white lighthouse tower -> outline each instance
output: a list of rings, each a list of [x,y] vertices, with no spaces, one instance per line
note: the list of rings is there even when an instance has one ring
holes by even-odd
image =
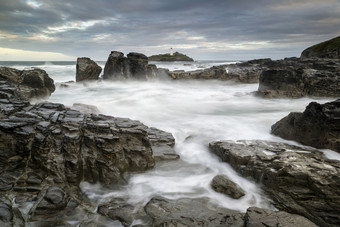
[[[174,52],[173,54],[173,48],[170,48],[170,56],[173,56]]]

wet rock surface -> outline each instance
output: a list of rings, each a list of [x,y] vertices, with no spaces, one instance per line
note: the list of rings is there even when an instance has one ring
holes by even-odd
[[[89,58],[84,57],[82,58],[77,58],[76,71],[76,82],[84,81],[89,80],[98,80],[100,74],[102,70],[102,68],[95,62]]]
[[[288,58],[285,59],[266,63],[268,69],[263,71],[259,79],[259,86],[257,94],[263,97],[271,98],[280,97],[291,97],[296,98],[305,96],[328,97],[340,97],[340,60],[332,59],[310,59]]]
[[[271,226],[289,226],[312,227],[318,227],[314,223],[310,221],[306,218],[298,215],[296,215],[281,211],[273,211],[265,209],[263,209],[255,207],[249,207],[245,215],[245,227],[259,227],[264,226],[262,227]]]
[[[322,153],[316,150],[303,148],[286,144],[266,141],[218,141],[209,144],[211,151],[221,158],[223,161],[227,162],[244,177],[250,177],[261,183],[265,191],[271,198],[278,209],[290,213],[302,215],[320,226],[338,226],[340,223],[340,205],[339,201],[340,195],[340,161],[327,159]]]
[[[130,79],[143,80],[154,79],[158,78],[157,73],[157,69],[156,65],[148,64],[148,58],[143,54],[134,52],[130,53],[125,57],[123,53],[116,51],[112,51],[109,56],[105,65],[103,77],[104,80],[115,80]]]
[[[20,96],[21,99],[27,99],[47,97],[51,95],[55,91],[55,87],[54,82],[48,75],[44,70],[35,68],[30,70],[19,70],[7,67],[0,67],[0,79],[1,83],[5,83],[2,81],[6,81],[7,86],[2,86],[0,93],[0,98],[9,98],[15,94]]]
[[[298,141],[300,143],[318,148],[328,148],[340,152],[340,99],[323,104],[312,102],[308,105],[303,113],[291,113],[276,123],[272,127],[272,133],[285,139]]]
[[[33,105],[21,98],[25,93],[15,87],[12,83],[0,76],[0,191],[0,221],[11,226],[23,226],[28,223],[39,226],[46,226],[65,225],[68,220],[79,221],[76,215],[82,215],[87,222],[82,224],[90,223],[96,219],[95,207],[80,193],[79,182],[84,181],[92,183],[98,182],[105,185],[125,183],[125,174],[129,172],[140,172],[154,167],[155,163],[152,150],[153,146],[161,151],[163,146],[168,151],[174,146],[174,140],[171,134],[154,128],[150,129],[138,121],[133,120],[83,112],[68,108],[61,104],[45,102]],[[84,105],[76,105],[82,109],[93,109]]]
[[[152,220],[152,224],[147,226],[239,226],[243,226],[244,221],[242,213],[224,208],[219,207],[213,204],[210,204],[208,199],[204,198],[198,199],[188,199],[170,200],[160,197],[155,197],[150,200],[146,205],[144,209],[146,213]]]
[[[245,193],[241,187],[229,179],[227,176],[223,175],[218,175],[214,177],[211,183],[211,187],[217,192],[222,193],[226,195],[232,197],[230,198],[238,199],[244,196],[246,194]]]

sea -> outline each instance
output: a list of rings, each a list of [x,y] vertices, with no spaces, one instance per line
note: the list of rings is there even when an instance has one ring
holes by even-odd
[[[123,197],[136,206],[144,206],[153,196],[161,196],[171,199],[208,197],[211,202],[227,208],[244,212],[248,207],[253,206],[271,209],[275,209],[260,187],[261,182],[257,183],[249,179],[243,178],[231,168],[229,164],[223,162],[209,151],[208,144],[213,141],[222,140],[265,140],[283,142],[298,145],[296,142],[284,140],[271,134],[271,125],[286,116],[291,112],[303,112],[306,106],[313,101],[323,103],[334,100],[330,98],[306,98],[288,99],[284,98],[274,99],[264,99],[253,95],[258,88],[259,84],[242,84],[229,81],[206,80],[178,81],[174,80],[162,81],[104,81],[80,83],[68,83],[69,87],[59,85],[64,82],[75,81],[76,71],[76,62],[0,62],[0,66],[6,66],[21,69],[30,69],[34,67],[44,69],[55,82],[57,90],[46,100],[34,100],[34,103],[44,101],[60,103],[70,107],[75,103],[82,103],[96,106],[102,114],[118,117],[125,117],[140,121],[145,125],[155,127],[172,133],[176,141],[175,149],[181,158],[176,161],[167,161],[158,163],[154,169],[141,173],[130,174],[127,178],[127,185],[107,188],[97,184],[81,183],[81,190],[95,203],[100,203],[114,197]],[[240,199],[236,200],[214,191],[210,186],[211,181],[217,174],[223,174],[227,176],[245,190],[246,195]],[[238,61],[197,61],[193,62],[150,62],[162,68],[188,71],[207,68],[216,65],[227,65]],[[340,160],[339,154],[329,150],[322,150],[328,158]],[[106,61],[97,61],[103,69]]]

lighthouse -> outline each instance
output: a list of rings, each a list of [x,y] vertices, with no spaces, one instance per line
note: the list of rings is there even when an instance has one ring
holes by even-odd
[[[174,52],[173,54],[173,48],[170,48],[170,56],[173,56]]]

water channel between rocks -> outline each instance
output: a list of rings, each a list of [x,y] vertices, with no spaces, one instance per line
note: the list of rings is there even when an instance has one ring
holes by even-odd
[[[82,190],[95,202],[107,201],[112,197],[122,197],[129,198],[129,202],[138,206],[147,203],[153,196],[158,195],[173,199],[185,197],[190,198],[209,197],[212,202],[234,210],[244,211],[251,206],[271,208],[270,203],[255,183],[241,177],[227,164],[222,162],[208,150],[209,142],[217,140],[231,140],[254,139],[277,141],[284,141],[270,134],[270,126],[292,111],[303,111],[306,105],[313,100],[309,98],[295,99],[264,99],[254,96],[253,92],[257,90],[258,84],[237,84],[229,82],[213,81],[180,81],[138,82],[134,81],[112,82],[103,82],[71,84],[68,88],[59,87],[52,95],[49,100],[71,106],[75,103],[81,103],[97,106],[101,113],[118,117],[125,117],[138,120],[148,126],[156,127],[172,133],[176,140],[176,152],[181,156],[181,160],[175,161],[168,161],[158,164],[155,169],[142,173],[132,174],[128,179],[128,184],[118,189],[105,189],[101,186],[82,183]],[[211,179],[218,174],[224,174],[242,187],[246,191],[246,195],[238,201],[213,191],[210,186]],[[319,103],[327,102],[327,99],[317,99]]]

